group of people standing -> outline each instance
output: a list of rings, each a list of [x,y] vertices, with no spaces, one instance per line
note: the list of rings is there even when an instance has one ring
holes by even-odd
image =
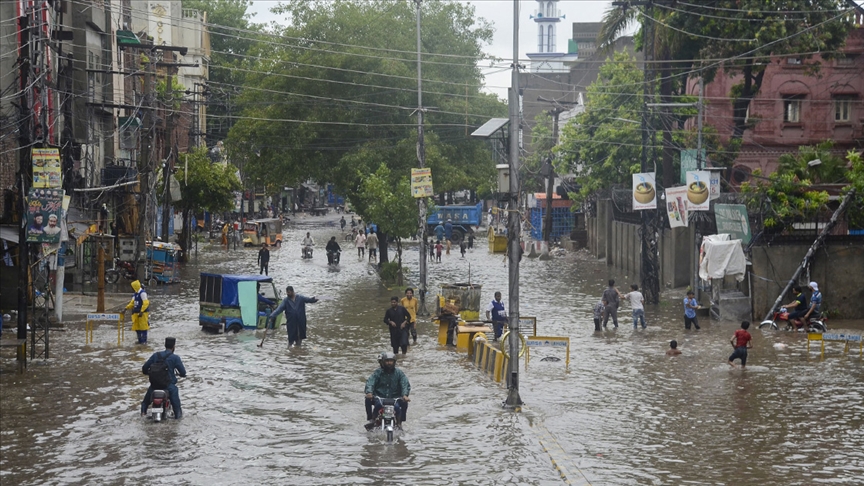
[[[594,306],[594,316],[595,332],[601,331],[601,321],[603,329],[607,327],[608,322],[611,316],[615,328],[618,327],[617,311],[622,300],[626,300],[630,302],[632,309],[633,325],[634,329],[638,328],[639,322],[644,330],[647,326],[644,311],[644,296],[639,292],[637,284],[632,284],[630,293],[622,294],[615,286],[615,281],[610,279],[608,282],[608,287],[604,291],[600,301]]]
[[[357,250],[358,259],[362,259],[365,255],[366,248],[369,250],[369,256],[368,258],[370,262],[377,262],[377,253],[379,245],[379,239],[374,229],[370,229],[368,236],[366,233],[366,229],[361,227],[359,231],[355,228],[352,229],[352,233],[353,241]]]

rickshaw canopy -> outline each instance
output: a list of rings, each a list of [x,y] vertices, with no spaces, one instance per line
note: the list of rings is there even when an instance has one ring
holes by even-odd
[[[218,303],[223,306],[239,306],[238,283],[251,281],[258,282],[272,282],[272,277],[261,275],[239,275],[219,274],[201,273],[200,292],[200,299],[204,302]]]

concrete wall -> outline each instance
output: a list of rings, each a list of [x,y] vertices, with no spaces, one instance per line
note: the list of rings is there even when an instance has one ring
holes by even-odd
[[[588,235],[588,249],[599,259],[605,259],[609,265],[614,265],[631,275],[638,275],[641,268],[641,244],[639,230],[639,225],[614,221],[612,217],[612,209],[610,200],[600,200],[597,204],[597,217],[586,216],[585,222]],[[693,250],[692,237],[687,228],[677,228],[662,231],[660,241],[661,285],[670,288],[684,287],[690,284],[691,266],[690,255]]]
[[[864,313],[864,246],[861,242],[847,243],[829,243],[817,251],[811,265],[810,280],[817,282],[823,294],[823,310],[829,311],[834,318],[860,318]],[[805,255],[809,247],[808,243],[793,245],[778,245],[767,247],[754,247],[752,253],[753,271],[754,275],[752,282],[754,319],[762,319]],[[798,280],[803,287],[807,285],[806,274]],[[792,299],[787,295],[784,299],[784,303]]]

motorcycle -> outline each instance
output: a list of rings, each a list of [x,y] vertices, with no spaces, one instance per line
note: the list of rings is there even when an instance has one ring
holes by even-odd
[[[107,269],[105,271],[105,279],[107,283],[116,283],[121,276],[130,281],[137,280],[137,273],[134,265],[132,262],[122,261],[116,258],[115,257],[113,268]]]
[[[788,310],[784,307],[774,311],[772,317],[760,323],[759,329],[769,329],[778,330],[780,324],[786,322],[785,331],[798,330],[806,330],[806,332],[811,332],[822,333],[827,331],[827,318],[823,315],[809,318],[805,324],[802,318],[790,319]]]
[[[401,423],[396,416],[396,403],[398,399],[391,399],[375,397],[376,405],[380,406],[379,412],[375,420],[375,424],[373,429],[385,432],[387,442],[393,442],[393,439],[395,430],[401,430]]]
[[[153,390],[150,404],[147,412],[147,416],[156,422],[160,422],[164,418],[172,418],[174,414],[170,401],[169,393],[165,390]]]
[[[305,259],[311,259],[313,256],[313,247],[311,246],[303,246],[302,249],[302,258]]]
[[[341,252],[337,251],[328,251],[327,253],[328,261],[328,265],[338,265],[340,261],[340,258]]]

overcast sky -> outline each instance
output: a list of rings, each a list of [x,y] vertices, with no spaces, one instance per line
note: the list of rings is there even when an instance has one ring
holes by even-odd
[[[513,0],[474,0],[462,2],[475,5],[476,16],[484,18],[491,22],[495,30],[493,42],[485,48],[488,54],[508,60],[512,60],[513,44]],[[572,22],[596,22],[601,20],[603,13],[610,4],[610,1],[592,0],[560,0],[558,8],[566,18],[557,26],[557,52],[566,52],[568,39],[572,36]],[[519,58],[525,60],[527,52],[537,52],[537,26],[529,16],[533,15],[538,6],[537,0],[520,0],[519,32]],[[256,14],[252,21],[266,24],[271,21],[284,22],[284,19],[269,12],[269,8],[277,4],[278,0],[253,0],[250,11]],[[508,69],[501,72],[486,75],[486,91],[495,93],[505,101],[511,74]],[[497,70],[484,68],[483,73],[490,73]]]

